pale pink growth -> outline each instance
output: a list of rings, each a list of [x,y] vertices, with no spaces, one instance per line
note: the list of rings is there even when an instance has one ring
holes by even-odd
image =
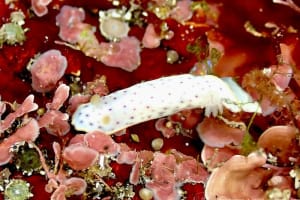
[[[265,116],[272,114],[278,107],[278,106],[272,104],[270,100],[267,98],[266,97],[262,97],[261,102],[260,100],[260,104],[262,111],[262,115]]]
[[[187,109],[182,111],[181,111],[174,114],[168,117],[169,120],[174,123],[180,123],[183,129],[194,129],[202,119],[198,117],[202,115],[203,111],[202,109]],[[169,126],[167,123],[166,126]]]
[[[86,181],[84,179],[76,177],[72,177],[68,179],[64,182],[64,186],[65,185],[67,186],[67,190],[73,193],[71,194],[73,195],[80,195],[84,193],[86,189],[87,185]]]
[[[16,143],[25,141],[27,142],[31,142],[36,140],[36,139],[39,135],[39,129],[37,121],[34,119],[30,119],[30,121],[22,127],[18,129],[15,133],[2,141],[0,145],[0,165],[8,164],[7,163],[11,160],[13,155],[9,150],[12,145]]]
[[[38,123],[35,119],[31,118],[29,122],[22,127],[18,129],[17,130],[13,135],[13,136],[17,137],[19,141],[23,141],[30,142],[35,141],[39,135],[39,127]]]
[[[105,65],[113,67],[117,67],[130,72],[135,70],[136,69],[137,69],[140,64],[141,60],[140,55],[141,48],[140,47],[140,43],[138,39],[134,37],[124,37],[117,43],[102,43],[100,44],[101,48],[106,49],[112,49],[109,51],[107,51],[106,54],[101,57],[101,63],[102,61]],[[113,49],[110,48],[113,44]]]
[[[76,135],[70,139],[69,144],[69,145],[76,144],[80,144],[84,145],[84,135],[86,134],[78,134]]]
[[[100,76],[96,75],[96,77],[93,81],[89,82],[87,82],[86,87],[84,91],[84,93],[86,93],[90,95],[95,95],[95,94],[100,96],[100,97],[108,94],[109,92],[106,82],[106,77],[104,76]]]
[[[269,173],[268,170],[263,169],[262,167],[266,162],[266,155],[260,152],[254,152],[246,157],[241,155],[236,155],[232,157],[227,161],[220,167],[213,170],[213,171],[207,182],[205,190],[205,199],[216,199],[217,196],[219,200],[220,199],[247,199],[250,197],[254,199],[264,199],[264,194],[262,182],[267,174]]]
[[[9,128],[15,120],[15,119],[35,110],[39,107],[38,106],[35,102],[34,104],[34,97],[33,95],[29,95],[23,102],[15,111],[15,112],[9,114],[4,120],[0,122],[0,132],[3,132]]]
[[[75,25],[84,21],[85,17],[85,13],[83,9],[66,5],[65,5],[60,9],[60,13],[56,16],[56,22],[58,26],[71,27]]]
[[[154,153],[151,151],[145,150],[143,150],[139,152],[138,158],[142,163],[144,165],[148,163],[153,160],[154,156]]]
[[[67,60],[63,55],[62,56],[60,51],[56,50],[47,50],[49,51],[45,52],[36,59],[30,67],[30,71],[32,76],[32,86],[35,91],[40,92],[48,92],[52,90],[56,86],[57,82],[61,79],[64,74],[67,67]]]
[[[285,90],[288,86],[291,79],[293,75],[293,71],[292,66],[294,66],[295,62],[292,57],[292,53],[293,53],[295,47],[292,43],[292,45],[287,45],[283,43],[280,44],[281,53],[279,63],[279,65],[273,65],[268,69],[271,71],[266,74],[270,77],[271,77],[272,82],[273,82],[278,90],[281,91]]]
[[[270,74],[271,80],[274,84],[276,86],[277,90],[281,91],[285,90],[288,86],[292,77],[293,73],[293,71],[291,65],[282,63],[282,64],[270,66],[271,73]]]
[[[14,155],[9,152],[10,146],[13,145],[9,143],[4,140],[0,145],[0,166],[4,165],[10,162],[13,156]]]
[[[176,167],[176,173],[175,171],[176,176],[176,180],[184,183],[187,182],[200,183],[204,183],[206,180],[208,176],[208,174],[204,169],[202,165],[194,159],[190,159],[180,162]]]
[[[65,194],[67,191],[67,186],[63,185],[59,185],[57,189],[53,192],[50,199],[53,200],[66,200],[66,198]]]
[[[160,35],[156,33],[153,23],[152,25],[151,23],[147,25],[144,35],[142,39],[142,46],[146,48],[155,48],[159,47],[161,39]]]
[[[227,147],[221,148],[211,147],[207,145],[204,145],[201,152],[201,159],[208,170],[210,171],[215,168],[221,166],[222,164],[233,156],[239,154],[240,152],[238,148],[230,147],[229,146]]]
[[[129,182],[134,185],[137,185],[139,183],[140,173],[140,169],[142,165],[141,161],[139,159],[137,162],[136,161],[132,167],[129,178]]]
[[[60,144],[57,142],[53,142],[52,146],[55,156],[55,163],[58,163],[60,159],[62,150]]]
[[[155,200],[179,200],[180,198],[176,190],[175,183],[163,182],[150,181],[145,184],[146,188],[147,188],[153,191],[154,197]]]
[[[62,84],[56,89],[52,102],[47,104],[46,105],[47,109],[57,110],[61,108],[65,101],[68,99],[69,95],[70,87],[64,84]]]
[[[72,169],[77,170],[82,170],[86,169],[91,166],[95,164],[98,158],[98,152],[93,149],[90,148],[80,144],[74,144],[67,146],[63,151],[62,155],[64,159]]]
[[[291,189],[292,191],[294,183],[293,182],[292,177],[288,176],[275,175],[271,177],[268,181],[268,186],[273,188],[284,189]]]
[[[208,172],[204,169],[204,166],[193,157],[191,156],[186,155],[174,149],[170,150],[170,152],[174,155],[177,162],[177,164],[174,172],[176,181],[181,183],[192,182],[202,183],[205,182],[208,176]]]
[[[82,23],[82,22],[85,18],[85,14],[83,9],[78,8],[64,5],[66,6],[63,6],[59,13],[56,17],[56,24],[60,27],[59,36],[62,40],[69,42],[73,44],[77,43],[78,41],[79,34],[89,25],[87,24]]]
[[[175,178],[174,173],[176,165],[176,160],[173,154],[166,154],[158,152],[155,152],[154,154],[154,158],[152,162],[151,169],[151,176],[154,181],[158,182],[162,182],[175,183]]]
[[[77,44],[81,43],[81,45],[86,45],[83,43],[86,43],[87,39],[95,39],[94,32],[94,30],[92,26],[88,24],[84,23],[78,23],[73,26],[69,27],[68,26],[64,27],[65,26],[60,26],[59,37],[64,41],[68,42],[72,44]],[[84,39],[85,40],[80,40],[80,39]]]
[[[147,151],[145,150],[138,152],[130,150],[128,146],[125,144],[121,143],[120,145],[121,151],[117,158],[117,162],[120,164],[133,164],[129,179],[129,181],[130,183],[135,185],[139,183],[140,173],[140,168],[143,166],[145,166],[150,163],[151,160],[153,160],[153,152],[151,151]]]
[[[6,110],[6,103],[1,101],[0,102],[0,119],[2,115]]]
[[[199,136],[204,143],[209,146],[214,147],[223,147],[227,145],[233,144],[237,145],[241,143],[242,140],[245,133],[245,131],[241,130],[242,129],[230,127],[223,122],[223,121],[215,119],[216,118],[205,118],[197,127],[197,131]]]
[[[177,1],[175,8],[173,8],[170,14],[171,18],[172,18],[181,23],[185,23],[183,22],[187,21],[192,18],[193,14],[193,11],[191,9],[191,1],[189,0],[180,0],[182,1]]]
[[[133,151],[121,151],[119,155],[117,157],[117,163],[122,164],[134,164],[136,162],[138,154],[137,152],[132,150]]]
[[[169,138],[175,136],[176,132],[176,131],[173,126],[171,121],[170,123],[167,118],[162,118],[158,119],[155,123],[155,127],[157,131],[160,131],[165,138]],[[168,121],[171,126],[169,128],[167,125],[167,123]]]
[[[107,53],[101,46],[94,33],[95,31],[94,27],[88,24],[82,23],[80,24],[79,24],[75,27],[79,30],[81,30],[78,34],[77,43],[80,48],[79,48],[85,55],[93,58],[97,60],[98,61],[100,61],[102,56]],[[74,32],[72,31],[72,33],[76,33]]]
[[[267,153],[270,153],[278,158],[278,162],[282,162],[287,164],[290,163],[289,158],[295,156],[297,156],[296,149],[298,145],[296,141],[297,140],[296,138],[297,130],[295,127],[291,126],[287,126],[281,125],[283,126],[273,126],[264,131],[260,137],[259,138],[257,143],[259,147],[263,148]]]
[[[120,148],[119,144],[114,141],[111,137],[111,136],[104,133],[100,131],[93,131],[86,134],[85,133],[84,140],[87,146],[101,153],[113,155],[117,154],[120,150]]]
[[[58,189],[58,185],[59,186],[57,181],[54,179],[49,179],[48,183],[45,185],[45,191],[49,193],[52,193],[57,187]]]
[[[89,102],[89,101],[91,97],[92,96],[88,95],[77,94],[73,96],[69,99],[69,105],[68,110],[70,113],[74,113],[79,105],[81,105],[81,104]]]
[[[47,6],[53,1],[51,0],[31,0],[32,8],[32,9],[37,16],[40,17],[45,15],[48,13],[48,9]]]
[[[67,134],[70,130],[70,124],[68,123],[69,115],[60,111],[56,110],[51,110],[47,112],[39,119],[39,124],[40,128],[44,127],[46,128],[48,133],[54,135],[59,136],[63,136]]]

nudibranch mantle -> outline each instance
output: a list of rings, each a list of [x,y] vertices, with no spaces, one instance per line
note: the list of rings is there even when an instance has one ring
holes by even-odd
[[[231,86],[221,79],[215,76],[211,75],[196,76],[189,74],[184,74],[180,75],[176,75],[143,82],[115,92],[103,97],[94,96],[89,103],[80,105],[72,116],[72,123],[76,130],[88,132],[95,130],[99,130],[108,134],[112,134],[118,131],[131,126],[150,120],[171,115],[178,112],[186,109],[201,108],[205,108],[205,115],[208,116],[212,115],[215,116],[223,111],[223,106],[233,112],[238,112],[242,111],[251,112],[259,112],[260,108],[257,102],[240,102],[238,95],[233,91]],[[241,106],[247,104],[247,107]]]

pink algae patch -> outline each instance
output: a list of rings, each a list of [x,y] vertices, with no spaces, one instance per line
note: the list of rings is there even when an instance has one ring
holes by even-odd
[[[38,107],[39,106],[35,103],[34,102],[34,97],[33,95],[29,95],[23,102],[21,105],[16,108],[15,112],[8,114],[5,119],[0,122],[0,133],[1,133],[8,129],[16,119],[17,118],[22,116],[27,113],[31,112],[37,109]],[[2,106],[4,105],[3,103]]]
[[[82,170],[86,169],[91,166],[95,164],[97,160],[98,156],[98,152],[95,150],[80,144],[72,144],[65,148],[62,155],[64,159],[72,169],[78,170]]]
[[[27,142],[32,142],[36,140],[36,139],[39,135],[39,129],[37,121],[34,119],[30,119],[30,121],[22,127],[17,130],[17,131],[7,138],[4,139],[0,145],[0,165],[3,165],[8,163],[11,159],[13,155],[10,151],[10,147],[14,144],[18,142],[26,141]]]
[[[256,199],[264,199],[264,191],[262,188],[263,181],[268,172],[261,167],[266,163],[266,156],[259,152],[254,152],[247,156],[236,155],[232,157],[227,161],[221,167],[214,169],[207,182],[205,193],[205,199],[246,199],[250,197]]]
[[[114,67],[118,67],[122,69],[130,72],[135,70],[136,69],[137,69],[141,62],[140,53],[141,50],[140,45],[140,41],[135,37],[125,37],[120,40],[120,42],[114,43],[101,43],[100,45],[102,49],[106,49],[108,50],[106,54],[104,54],[101,58],[101,62],[108,66]],[[113,46],[113,48],[110,47]]]
[[[120,145],[114,141],[111,137],[112,136],[107,135],[104,133],[100,131],[94,131],[87,133],[84,137],[84,141],[87,146],[97,151],[97,152],[106,154],[113,155],[117,154],[120,150]]]
[[[201,152],[201,158],[204,164],[209,171],[210,171],[215,168],[220,166],[225,162],[231,158],[231,157],[240,153],[240,150],[237,148],[228,146],[221,148],[211,147],[205,144]]]
[[[223,122],[219,120],[212,118],[206,118],[198,125],[197,130],[198,134],[202,141],[209,146],[214,147],[223,147],[227,145],[233,144],[237,145],[241,143],[242,140],[245,133],[246,132],[238,128],[234,128],[230,127]]]
[[[278,158],[277,162],[288,164],[293,157],[297,157],[299,151],[297,150],[298,146],[297,140],[296,138],[297,130],[295,127],[291,126],[286,126],[283,125],[279,126],[273,126],[264,131],[262,135],[259,138],[257,143],[259,147],[263,148],[267,153],[270,153]]]
[[[62,40],[69,42],[72,44],[77,43],[79,38],[80,33],[82,32],[85,26],[88,26],[88,24],[82,25],[85,23],[82,23],[85,18],[85,13],[83,9],[78,8],[70,6],[63,6],[59,13],[56,17],[56,24],[60,27],[59,36]]]
[[[53,1],[51,0],[31,0],[32,8],[32,9],[37,16],[40,17],[41,17],[47,14],[48,12],[48,10],[47,6]]]
[[[155,29],[153,24],[148,24],[145,31],[144,35],[142,39],[142,43],[143,47],[148,48],[157,48],[160,44],[161,39],[160,35],[155,32]]]
[[[178,1],[175,7],[175,8],[172,9],[171,14],[171,18],[172,18],[181,23],[182,23],[192,18],[193,14],[193,13],[191,9],[191,3],[193,3],[189,0],[181,0],[183,1]]]
[[[66,135],[69,131],[70,129],[70,125],[68,121],[69,117],[68,113],[64,113],[59,110],[63,105],[67,99],[69,95],[69,90],[70,90],[69,86],[65,85],[66,84],[61,84],[56,90],[53,99],[51,103],[47,103],[46,106],[48,110],[47,111],[39,120],[39,124],[40,128],[45,127],[48,133],[54,135],[58,136],[62,136]]]
[[[48,92],[55,88],[57,82],[61,79],[64,74],[67,67],[67,60],[63,55],[62,56],[60,51],[56,50],[49,50],[38,56],[38,57],[29,68],[30,71],[32,76],[32,86],[35,91],[40,92]]]

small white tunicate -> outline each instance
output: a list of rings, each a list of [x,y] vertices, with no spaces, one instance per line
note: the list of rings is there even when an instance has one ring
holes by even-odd
[[[153,139],[151,143],[151,147],[156,151],[158,151],[163,147],[164,143],[163,139],[161,138],[155,138],[157,139]]]
[[[172,64],[176,62],[177,60],[178,62],[179,57],[178,53],[174,50],[171,50],[167,51],[167,63]]]
[[[122,19],[114,18],[106,18],[100,21],[100,30],[102,35],[106,38],[110,40],[112,40],[122,38],[127,36],[130,29],[128,23],[121,20]]]
[[[151,200],[153,197],[153,193],[150,189],[144,188],[143,188],[139,190],[139,197],[143,200]]]

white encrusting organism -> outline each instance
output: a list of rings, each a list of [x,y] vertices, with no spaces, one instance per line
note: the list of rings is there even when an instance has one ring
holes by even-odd
[[[212,75],[196,76],[189,74],[184,74],[160,78],[155,80],[147,81],[137,84],[125,89],[117,91],[102,97],[94,96],[89,103],[83,104],[78,107],[72,118],[72,123],[76,130],[90,132],[88,131],[99,130],[108,134],[112,134],[123,129],[149,120],[167,116],[186,109],[199,108],[205,108],[205,116],[215,116],[223,111],[223,106],[233,112],[238,112],[242,111],[249,112],[261,112],[258,102],[253,102],[249,95],[233,81],[228,80],[224,81],[217,77]]]

